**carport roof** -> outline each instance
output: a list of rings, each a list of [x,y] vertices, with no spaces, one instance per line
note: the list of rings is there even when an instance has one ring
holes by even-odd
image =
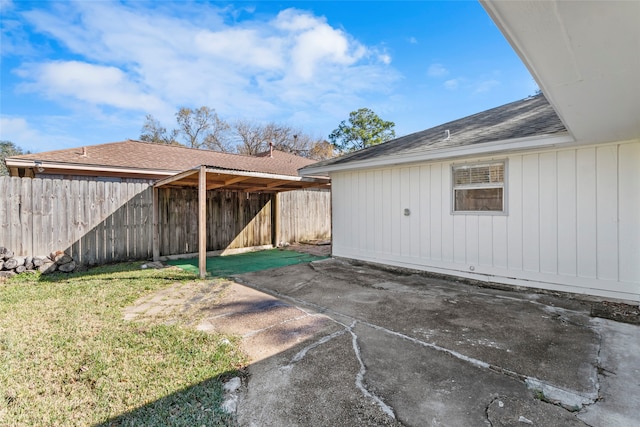
[[[192,187],[197,188],[199,184],[199,172],[204,166],[206,174],[206,190],[221,190],[271,193],[309,188],[329,188],[330,180],[322,177],[304,177],[267,173],[235,170],[206,165],[202,165],[185,171],[159,181],[154,184],[155,188],[168,187]]]

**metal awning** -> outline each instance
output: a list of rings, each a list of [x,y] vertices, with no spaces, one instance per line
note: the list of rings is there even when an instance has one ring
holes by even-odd
[[[205,189],[210,190],[214,189],[219,190],[250,192],[267,192],[272,193],[309,188],[330,188],[330,179],[322,177],[300,177],[257,172],[240,171],[204,166],[199,167],[182,172],[175,175],[158,181],[153,186],[157,188],[168,187],[199,187],[200,171],[204,168],[206,179]]]
[[[206,274],[206,190],[223,190],[248,192],[266,192],[275,194],[279,192],[311,188],[329,188],[331,179],[318,177],[300,177],[257,172],[230,170],[202,165],[196,168],[188,170],[158,181],[154,184],[153,199],[153,257],[156,262],[159,258],[159,230],[158,226],[159,214],[159,188],[170,187],[193,187],[198,189],[198,232],[199,274],[201,278],[205,278]],[[278,209],[274,208],[276,215],[272,220],[273,227],[277,230],[279,226]],[[277,197],[272,196],[274,203],[277,203]]]

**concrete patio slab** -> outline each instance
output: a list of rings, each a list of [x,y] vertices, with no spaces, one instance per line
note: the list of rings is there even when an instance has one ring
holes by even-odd
[[[483,288],[459,282],[403,271],[394,271],[332,259],[238,276],[235,280],[306,311],[327,317],[336,327],[250,366],[248,379],[238,404],[238,419],[241,425],[327,425],[340,426],[363,425],[493,425],[624,426],[638,424],[637,401],[620,394],[639,395],[640,327],[590,317],[590,304],[584,301],[551,295]],[[625,380],[620,376],[603,378],[603,356],[611,353],[611,365],[632,375]],[[369,405],[359,406],[363,398]]]

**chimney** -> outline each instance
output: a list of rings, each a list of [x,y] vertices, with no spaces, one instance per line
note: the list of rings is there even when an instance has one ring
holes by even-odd
[[[273,142],[269,142],[270,150],[270,155],[269,157],[273,158]]]
[[[87,150],[86,146],[84,147],[82,147],[82,156],[85,157],[87,156]]]

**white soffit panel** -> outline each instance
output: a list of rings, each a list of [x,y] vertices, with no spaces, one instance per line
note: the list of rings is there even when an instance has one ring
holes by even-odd
[[[519,55],[577,142],[582,143],[621,141],[640,138],[640,1],[561,1],[506,1],[480,0],[485,9]]]

